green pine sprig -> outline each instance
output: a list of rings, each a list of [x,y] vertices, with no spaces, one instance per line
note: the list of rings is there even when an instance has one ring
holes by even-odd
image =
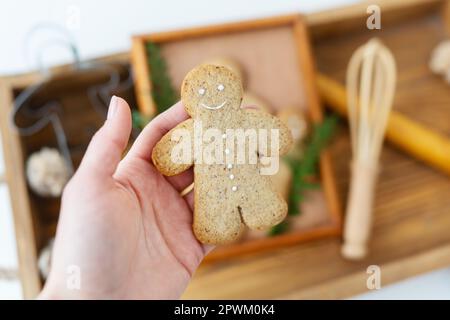
[[[133,128],[137,129],[138,131],[142,130],[151,119],[151,117],[147,117],[142,114],[137,110],[132,110],[132,124]]]
[[[150,71],[152,87],[152,96],[157,108],[158,113],[163,112],[177,102],[179,99],[177,92],[173,89],[166,62],[162,54],[159,46],[152,42],[147,42],[146,47],[149,67]]]
[[[317,183],[311,182],[311,178],[318,175],[318,164],[321,152],[328,143],[334,134],[338,118],[334,115],[326,117],[321,123],[314,125],[312,132],[306,140],[305,149],[301,157],[295,156],[287,157],[283,160],[287,161],[291,169],[292,175],[292,184],[289,197],[288,215],[294,216],[300,214],[299,207],[300,202],[304,200],[304,192],[307,190],[315,189],[321,186]],[[285,232],[289,229],[289,222],[286,220],[281,223],[271,228],[268,233],[269,237],[281,234]]]
[[[274,226],[269,230],[268,235],[271,236],[275,236],[284,233],[288,230],[289,225],[287,221],[286,220]]]
[[[315,125],[312,131],[312,133],[307,140],[305,149],[301,159],[291,158],[286,159],[290,166],[293,175],[289,199],[289,215],[295,215],[299,214],[299,204],[304,198],[304,191],[310,189],[315,189],[319,187],[319,185],[310,181],[311,178],[317,176],[318,167],[318,163],[322,149],[325,147],[334,133],[337,121],[337,117],[333,115],[327,117],[320,123]]]
[[[152,84],[152,97],[157,109],[157,114],[158,114],[166,110],[178,101],[179,99],[177,92],[173,88],[168,71],[167,65],[165,60],[161,53],[159,46],[152,42],[147,42],[146,45],[147,60],[150,71],[150,80]],[[132,114],[133,128],[141,131],[152,118],[142,115],[138,110],[134,110]]]

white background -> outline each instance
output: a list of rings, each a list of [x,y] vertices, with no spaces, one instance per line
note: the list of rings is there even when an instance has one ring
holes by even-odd
[[[36,25],[43,22],[50,22],[69,27],[78,46],[82,58],[90,58],[130,50],[130,36],[137,33],[144,33],[190,26],[207,24],[297,12],[306,13],[357,1],[353,0],[317,0],[313,1],[271,0],[226,0],[222,1],[204,0],[191,1],[185,0],[129,0],[125,1],[87,0],[72,1],[64,0],[2,0],[0,7],[0,74],[12,74],[36,69],[35,57],[26,50],[24,42],[30,30]],[[361,299],[382,298],[388,299],[403,298],[450,298],[450,269],[444,269],[357,297]],[[0,185],[0,267],[17,267],[11,211],[8,200],[8,191],[5,185]],[[70,62],[71,57],[68,51],[58,47],[45,52],[44,62],[50,65]],[[0,298],[20,298],[20,287],[17,282],[0,280]],[[0,151],[0,174],[3,166]]]
[[[309,12],[335,6],[344,3],[357,2],[353,0],[316,0],[312,1],[300,0],[225,0],[221,1],[213,0],[199,0],[195,1],[183,0],[128,0],[124,1],[86,0],[41,0],[37,1],[13,0],[2,0],[0,7],[0,37],[2,45],[0,52],[0,74],[11,73],[28,70],[34,66],[33,59],[27,59],[23,41],[32,27],[42,22],[54,22],[64,26],[69,25],[79,47],[83,58],[104,55],[129,50],[130,46],[130,36],[134,34],[172,29],[195,25],[200,25],[297,12]],[[47,61],[54,63],[67,62],[71,54],[64,50],[57,48],[47,52]],[[79,12],[80,22],[78,26],[74,22],[75,11]]]

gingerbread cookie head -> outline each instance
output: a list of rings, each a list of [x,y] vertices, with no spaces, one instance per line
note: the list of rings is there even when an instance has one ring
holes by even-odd
[[[203,113],[209,113],[217,111],[226,112],[238,110],[240,107],[243,91],[242,83],[240,78],[228,68],[221,66],[207,64],[203,64],[195,68],[189,72],[182,83],[181,94],[181,99],[188,114],[192,117],[200,116]]]
[[[204,64],[208,64],[227,67],[229,69],[239,77],[243,83],[244,88],[245,87],[245,83],[244,72],[242,66],[235,60],[231,58],[227,57],[215,57],[204,62]]]

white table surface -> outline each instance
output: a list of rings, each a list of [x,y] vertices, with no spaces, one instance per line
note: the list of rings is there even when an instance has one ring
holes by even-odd
[[[146,0],[111,1],[101,0],[94,1],[88,0],[42,0],[38,1],[14,0],[4,0],[0,10],[0,39],[2,39],[2,50],[0,50],[0,75],[30,71],[36,68],[35,60],[24,50],[24,39],[33,26],[42,22],[53,22],[63,26],[68,25],[84,59],[130,50],[130,36],[134,34],[192,26],[298,12],[310,12],[338,6],[342,4],[356,2],[355,0],[277,1],[245,0],[228,0],[224,1],[196,0],[191,1],[179,0],[150,1]],[[357,299],[450,299],[450,267],[414,278],[355,297]],[[13,224],[7,186],[3,184],[0,187],[0,268],[17,268],[17,260]],[[18,281],[0,280],[0,299],[16,299],[21,297],[21,289]],[[60,48],[45,52],[44,62],[50,65],[70,62],[70,56],[67,51]],[[3,158],[0,150],[0,173],[3,172]]]

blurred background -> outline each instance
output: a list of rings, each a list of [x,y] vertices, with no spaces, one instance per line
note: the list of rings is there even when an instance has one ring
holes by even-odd
[[[332,75],[344,85],[346,62],[340,68],[333,67],[335,55],[339,61],[348,61],[353,49],[363,44],[367,36],[360,36],[357,28],[350,28],[356,35],[351,39],[326,30],[341,28],[337,17],[322,30],[320,24],[326,25],[328,16],[340,8],[347,8],[344,25],[358,16],[368,17],[368,13],[360,10],[373,3],[350,0],[284,1],[235,1],[177,0],[156,1],[132,0],[124,1],[50,0],[32,1],[3,1],[0,13],[0,37],[2,44],[0,55],[0,76],[15,86],[9,94],[5,85],[0,94],[14,99],[29,85],[38,81],[38,77],[21,78],[16,76],[73,62],[73,53],[67,45],[50,46],[40,55],[38,42],[52,37],[52,33],[62,34],[76,45],[78,57],[83,61],[130,52],[132,45],[132,36],[193,27],[300,13],[314,18],[305,20],[313,25],[312,55],[321,73]],[[330,251],[328,267],[346,271],[326,272],[323,277],[313,275],[314,283],[295,281],[289,286],[279,286],[279,294],[267,298],[296,298],[300,297],[370,299],[450,299],[450,269],[441,257],[446,251],[435,251],[447,244],[446,234],[434,241],[429,234],[446,231],[429,226],[441,223],[443,228],[447,226],[444,214],[450,215],[450,209],[441,194],[442,205],[421,206],[434,191],[411,194],[406,187],[435,181],[424,175],[436,176],[436,188],[449,191],[448,175],[431,168],[390,145],[387,154],[381,154],[382,162],[398,161],[398,167],[389,168],[381,173],[380,181],[392,181],[385,187],[402,190],[390,204],[376,203],[374,211],[377,217],[373,239],[380,239],[367,259],[355,264],[342,260],[339,253],[341,237],[276,249],[283,264],[267,263],[271,253],[240,258],[217,262],[217,266],[208,264],[199,273],[199,280],[189,289],[188,296],[208,298],[208,279],[215,281],[236,275],[244,275],[253,270],[269,271],[272,267],[281,273],[286,268],[288,274],[295,274],[296,264],[300,274],[310,272],[302,263],[302,258],[309,259],[313,250],[320,251],[322,245]],[[0,149],[0,299],[20,299],[24,297],[21,281],[24,271],[19,272],[18,243],[16,236],[14,217],[22,222],[22,215],[13,211],[21,209],[12,205],[9,182],[14,184],[14,191],[19,183],[9,181],[15,174],[6,175],[6,170],[15,171],[5,165],[3,153]],[[420,6],[427,1],[399,1],[420,9],[392,9],[386,22],[409,14],[402,14],[411,11],[411,17],[421,20],[422,32],[440,30],[441,21],[436,14],[444,1],[429,1],[431,5],[422,11]],[[421,67],[415,68],[399,64],[401,82],[398,86],[402,91],[398,95],[404,100],[422,101],[425,109],[427,98],[403,97],[409,89],[408,82],[421,83],[417,74],[427,73],[423,78],[444,92],[448,91],[445,81],[435,76],[427,68],[429,61],[421,56]],[[414,31],[406,24],[414,22],[401,19],[399,27],[394,23],[388,25],[387,47],[399,49],[393,53],[409,57],[409,52],[422,45],[415,40]],[[53,212],[42,218],[47,227],[47,219],[52,221],[47,228],[35,229],[36,246],[33,250],[37,260],[49,243],[47,234],[53,233],[56,208],[53,203],[36,201],[36,195],[30,195],[32,206],[41,206]],[[349,180],[348,161],[332,159],[345,169],[336,172],[338,193],[344,213]],[[369,265],[379,265],[381,269],[381,288],[370,288],[366,283]],[[129,57],[124,65],[120,65],[117,72],[123,88],[127,85]],[[408,213],[415,214],[409,207],[402,207],[404,215],[392,213],[399,209],[402,201],[411,203],[410,207],[416,207],[420,218],[408,220]],[[20,141],[22,150],[28,150],[27,145],[39,151],[37,139],[27,137]],[[223,296],[252,298],[250,289],[240,292],[235,287]],[[425,124],[434,117],[450,123],[450,113],[442,114],[427,107],[430,115]],[[2,118],[9,115],[11,105],[3,98],[0,105]],[[396,177],[397,168],[412,168],[407,180]],[[348,128],[341,119],[336,135],[341,134],[348,140]],[[440,108],[450,108],[445,97],[434,97]],[[422,56],[431,56],[431,51],[439,42],[424,44],[429,50]],[[53,26],[35,36],[36,26]],[[357,290],[345,290],[355,281],[359,281]],[[423,245],[411,243],[412,239],[422,239],[422,231],[424,236]],[[312,288],[309,294],[302,294],[303,284]],[[97,120],[92,120],[92,127],[85,135],[93,134]],[[406,250],[389,251],[396,246],[409,246]],[[108,97],[100,95],[96,102],[101,105]],[[49,152],[47,156],[60,163],[58,156]],[[438,132],[447,137],[450,132],[444,128]],[[327,281],[334,280],[330,287],[333,292],[327,292]],[[383,229],[393,216],[392,228]],[[81,147],[75,151],[75,159],[82,154]],[[360,25],[361,32],[368,32],[364,23]],[[289,281],[282,278],[273,278],[273,281]],[[374,32],[383,32],[383,10],[381,16],[382,30]],[[414,111],[405,110],[404,114],[413,115]],[[389,270],[383,278],[383,267]],[[26,171],[24,158],[21,171]],[[61,141],[53,141],[55,145],[61,146]],[[6,120],[0,122],[2,126],[8,125]],[[403,267],[409,271],[402,276]],[[333,145],[341,145],[337,138]],[[439,37],[445,40],[446,36],[439,33]],[[51,87],[48,92],[60,89]],[[263,267],[258,268],[259,258]],[[410,64],[417,63],[412,57]],[[59,148],[63,158],[65,152]],[[382,39],[384,33],[377,33]],[[415,235],[408,238],[409,232]],[[420,10],[424,16],[417,15]]]
[[[274,16],[296,12],[311,12],[356,2],[351,0],[309,1],[284,1],[280,3],[273,1],[266,1],[262,3],[253,0],[242,3],[238,1],[223,2],[217,1],[212,7],[209,1],[167,1],[163,3],[144,1],[133,1],[129,3],[121,1],[113,4],[103,1],[55,1],[45,0],[39,3],[31,1],[9,1],[4,3],[1,13],[2,23],[1,37],[8,43],[8,50],[2,54],[0,69],[1,74],[13,74],[31,70],[36,67],[26,56],[31,53],[25,52],[24,43],[25,37],[35,25],[44,22],[53,22],[69,28],[79,47],[81,58],[86,59],[130,50],[132,35],[144,33],[170,30],[200,25],[215,24],[223,22],[244,20],[253,18]],[[47,51],[46,59],[50,65],[62,64],[70,62],[72,58],[69,52],[61,48]],[[28,10],[22,10],[25,6]]]

